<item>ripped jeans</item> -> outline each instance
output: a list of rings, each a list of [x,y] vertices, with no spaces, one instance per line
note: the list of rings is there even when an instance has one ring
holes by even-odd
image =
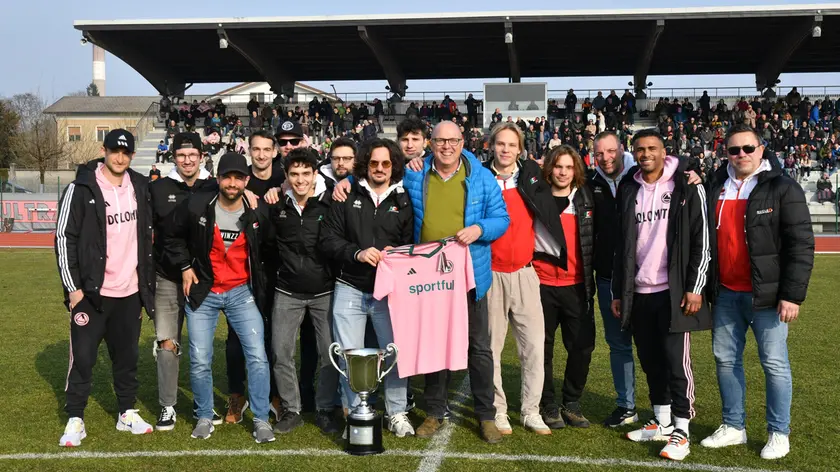
[[[254,417],[267,422],[269,409],[269,366],[264,345],[264,323],[250,288],[246,283],[222,294],[209,293],[198,309],[194,311],[187,303],[186,312],[190,353],[190,376],[192,389],[197,407],[197,417],[211,419],[213,415],[213,385],[212,372],[213,344],[220,310],[224,312],[228,322],[240,339],[246,359],[249,401]]]

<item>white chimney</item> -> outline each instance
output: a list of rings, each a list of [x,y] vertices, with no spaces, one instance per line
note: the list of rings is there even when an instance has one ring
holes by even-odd
[[[97,88],[100,96],[106,96],[105,82],[106,78],[105,69],[105,51],[101,48],[99,46],[93,45],[93,82]]]

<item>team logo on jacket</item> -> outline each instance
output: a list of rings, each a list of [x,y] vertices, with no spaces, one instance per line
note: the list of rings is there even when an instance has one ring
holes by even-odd
[[[530,179],[530,183],[532,184],[534,184],[538,181],[537,177],[533,177]]]
[[[592,216],[593,212],[590,210],[586,210],[584,216],[585,219],[589,219],[593,217]]]
[[[773,209],[771,208],[767,208],[769,209],[759,210],[756,213],[756,215],[760,215],[769,214],[773,212]]]
[[[287,216],[285,210],[282,210],[279,215],[278,218],[282,218],[283,219],[287,218]]]
[[[353,208],[358,209],[360,209],[362,205],[361,200],[357,199],[358,200],[355,200],[353,204]]]
[[[396,213],[400,212],[399,211],[397,207],[398,206],[391,206],[388,211],[389,212]]]
[[[198,224],[202,226],[206,226],[206,218],[203,216],[199,218]]]
[[[667,192],[663,194],[662,193],[661,200],[663,204],[670,204],[671,202],[672,194],[671,192]]]
[[[80,312],[75,315],[74,316],[74,323],[78,326],[84,326],[88,324],[89,322],[89,317],[86,313],[82,312]]]
[[[604,190],[600,187],[595,187],[593,193],[602,193],[603,191]]]
[[[446,258],[445,253],[441,253],[438,259],[438,266],[437,268],[438,272],[446,274],[452,272],[454,268],[454,262]]]
[[[176,203],[176,197],[174,194],[170,194],[168,197],[168,202],[171,203]]]
[[[254,222],[252,226],[255,230],[259,228],[259,224],[258,222]]]
[[[91,204],[95,204],[95,199],[92,199],[87,203]]]

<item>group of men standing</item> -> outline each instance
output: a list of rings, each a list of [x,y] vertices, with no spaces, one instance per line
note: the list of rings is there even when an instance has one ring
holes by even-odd
[[[603,132],[594,139],[596,171],[589,179],[576,149],[563,145],[552,148],[542,166],[521,157],[525,147],[522,129],[506,122],[491,130],[492,158],[483,164],[463,148],[463,136],[455,123],[441,121],[431,134],[431,154],[424,156],[426,130],[422,122],[411,117],[398,126],[398,143],[376,137],[360,147],[342,137],[331,146],[329,162],[317,163],[296,122],[283,122],[276,135],[258,131],[249,138],[251,166],[237,153],[222,156],[216,181],[199,171],[200,139],[190,132],[175,136],[172,146],[176,166],[170,175],[151,184],[128,168],[135,149],[132,135],[119,129],[105,137],[103,159],[82,166],[60,201],[55,251],[71,319],[71,361],[67,392],[68,423],[59,445],[78,446],[86,434],[83,419],[97,347],[104,337],[114,365],[114,383],[120,406],[117,428],[139,434],[153,431],[134,409],[141,306],[155,321],[160,413],[156,429],[174,428],[181,329],[187,320],[196,438],[207,439],[221,422],[239,423],[247,407],[253,411],[255,441],[264,444],[302,424],[302,412],[314,409],[316,425],[326,433],[339,432],[339,417],[360,400],[330,365],[328,346],[334,340],[346,348],[393,343],[395,318],[386,299],[375,296],[376,270],[390,248],[449,239],[469,249],[474,278],[466,296],[467,366],[481,437],[492,444],[513,433],[502,377],[501,359],[508,328],[512,328],[521,365],[521,423],[528,430],[544,436],[563,426],[589,427],[581,405],[595,343],[594,296],[598,296],[616,395],[616,410],[602,422],[612,428],[637,422],[633,344],[648,383],[654,418],[626,435],[632,441],[666,441],[660,456],[680,461],[689,454],[689,423],[695,414],[690,332],[712,329],[724,424],[701,444],[718,448],[746,442],[742,356],[747,328],[753,327],[767,381],[768,440],[761,457],[776,458],[787,455],[792,389],[786,346],[787,327],[804,300],[813,262],[814,240],[802,189],[762,158],[764,147],[752,128],[733,126],[726,139],[730,160],[702,186],[683,161],[666,155],[663,139],[655,130],[644,130],[633,136],[633,154],[625,152],[615,133]],[[451,374],[447,369],[425,374],[426,420],[415,430],[409,419],[408,381],[395,370],[383,380],[388,429],[398,436],[434,437],[449,417],[447,395]],[[220,310],[230,325],[226,350],[230,399],[224,418],[213,410],[212,343]],[[554,345],[558,327],[567,356],[560,396],[554,389]],[[299,332],[302,374],[297,378],[294,356]]]

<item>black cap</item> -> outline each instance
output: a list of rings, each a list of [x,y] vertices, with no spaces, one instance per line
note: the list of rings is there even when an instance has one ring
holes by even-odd
[[[173,153],[178,150],[184,148],[194,148],[201,152],[202,148],[202,142],[200,136],[194,132],[184,132],[176,134],[173,138],[171,149]]]
[[[221,158],[218,167],[218,175],[222,176],[232,172],[238,172],[245,176],[249,175],[248,165],[245,156],[235,152],[227,152]]]
[[[103,142],[103,146],[107,149],[113,150],[120,148],[126,148],[129,153],[135,153],[135,140],[133,134],[123,129],[114,129],[107,134]]]
[[[301,125],[295,121],[288,120],[281,123],[277,130],[276,136],[285,135],[293,135],[302,138],[303,136],[303,131]]]

